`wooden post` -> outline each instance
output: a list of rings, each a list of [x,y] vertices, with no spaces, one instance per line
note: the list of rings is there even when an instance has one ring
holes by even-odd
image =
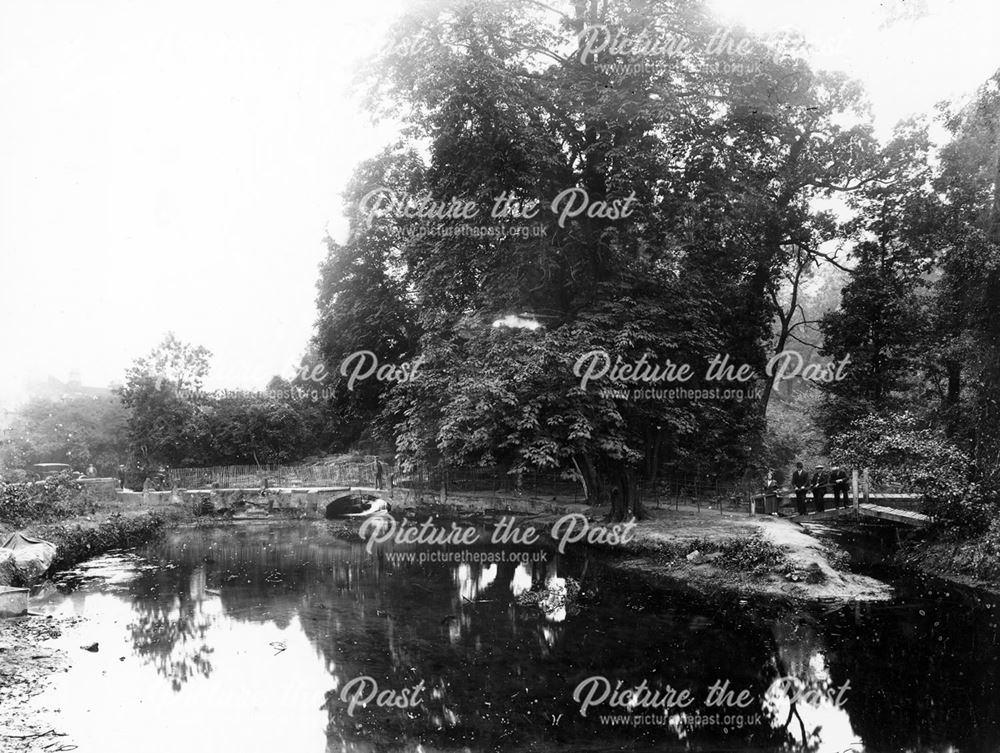
[[[852,472],[852,494],[854,506],[854,511],[857,516],[859,513],[859,475],[857,469],[853,469]]]
[[[867,504],[869,503],[870,488],[870,482],[869,471],[866,467],[863,472],[863,495],[864,503]]]

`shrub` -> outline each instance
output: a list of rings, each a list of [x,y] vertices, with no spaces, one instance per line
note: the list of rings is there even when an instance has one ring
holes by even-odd
[[[87,505],[80,496],[82,486],[71,473],[64,472],[34,483],[0,484],[0,521],[15,527],[20,527],[27,523],[53,520],[84,512]]]
[[[787,565],[787,559],[781,548],[760,536],[731,540],[723,543],[720,547],[721,555],[716,562],[719,566],[729,570],[756,573],[761,573],[779,569]]]
[[[136,517],[127,517],[120,515],[113,515],[106,521],[96,526],[49,526],[41,533],[42,537],[57,543],[57,553],[49,572],[54,572],[71,567],[81,562],[115,549],[126,549],[145,543],[161,533],[166,521],[163,517],[154,512]]]
[[[973,533],[984,531],[997,512],[996,492],[982,487],[974,481],[975,469],[970,457],[936,429],[922,426],[912,414],[902,413],[895,415],[869,415],[857,421],[846,431],[831,439],[831,455],[840,462],[853,467],[870,469],[872,483],[876,485],[891,484],[899,485],[905,491],[920,493],[923,498],[923,509],[945,526]]]

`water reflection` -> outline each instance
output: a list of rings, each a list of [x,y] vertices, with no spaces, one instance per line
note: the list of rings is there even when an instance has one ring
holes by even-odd
[[[208,679],[212,670],[210,658],[213,650],[208,644],[207,635],[216,615],[204,604],[202,592],[192,595],[199,581],[203,582],[204,574],[195,572],[191,577],[191,590],[187,593],[180,593],[170,599],[137,598],[132,602],[134,617],[128,628],[135,653],[153,666],[158,674],[170,681],[172,688],[177,692],[194,674]]]
[[[836,753],[846,750],[995,750],[997,743],[997,606],[921,586],[889,605],[804,609],[698,597],[683,590],[653,590],[594,564],[565,557],[546,561],[416,562],[393,557],[401,548],[367,553],[358,543],[340,540],[322,522],[273,527],[238,525],[180,531],[143,555],[161,566],[84,586],[69,596],[52,596],[49,609],[82,612],[103,648],[91,667],[74,668],[57,691],[69,698],[86,698],[85,707],[67,711],[66,729],[102,753],[127,749],[108,730],[153,723],[149,708],[176,720],[200,719],[201,733],[185,729],[142,745],[147,750],[205,749],[205,729],[239,739],[238,750],[350,751],[569,750],[794,750]],[[628,688],[645,682],[651,690],[688,689],[696,702],[687,709],[593,708],[585,718],[572,695],[577,684],[597,674]],[[422,704],[411,708],[382,708],[373,702],[349,714],[339,692],[352,679],[365,676],[385,690],[425,684]],[[583,609],[546,611],[517,604],[517,597],[531,590],[564,586],[569,578],[582,583]],[[721,680],[754,701],[746,710],[707,705],[708,692]],[[626,726],[604,718],[606,714],[631,716]]]

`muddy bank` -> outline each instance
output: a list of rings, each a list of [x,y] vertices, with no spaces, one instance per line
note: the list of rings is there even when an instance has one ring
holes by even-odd
[[[61,635],[63,630],[84,620],[78,617],[60,619],[33,615],[0,620],[0,751],[43,751],[53,753],[75,749],[63,733],[47,724],[48,715],[32,702],[35,697],[44,693],[54,674],[68,670],[70,660],[66,652],[46,644]],[[169,524],[179,522],[177,515],[169,519],[154,513],[138,513],[129,516],[116,515],[104,520],[94,520],[92,516],[75,518],[55,523],[39,523],[18,529],[57,545],[56,557],[47,573],[48,577],[112,550],[137,546],[159,536]]]
[[[66,652],[47,645],[50,641],[61,636],[63,630],[81,622],[81,618],[58,618],[35,616],[0,619],[0,752],[16,751],[25,752],[43,751],[50,753],[72,749],[63,732],[46,724],[48,716],[40,712],[33,699],[45,692],[54,674],[68,670],[70,659]]]

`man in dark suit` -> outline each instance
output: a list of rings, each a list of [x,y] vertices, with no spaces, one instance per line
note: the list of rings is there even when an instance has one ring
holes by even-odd
[[[822,465],[817,465],[812,480],[812,488],[816,508],[816,512],[823,512],[825,509],[825,503],[824,499],[829,481],[829,476]]]
[[[798,515],[805,515],[807,511],[806,509],[807,491],[810,484],[809,474],[804,470],[802,462],[796,462],[796,469],[792,474],[792,487],[796,496],[796,504]]]
[[[846,471],[839,466],[834,466],[831,472],[831,482],[834,499],[834,507],[848,507],[850,503],[848,491],[848,479]]]

